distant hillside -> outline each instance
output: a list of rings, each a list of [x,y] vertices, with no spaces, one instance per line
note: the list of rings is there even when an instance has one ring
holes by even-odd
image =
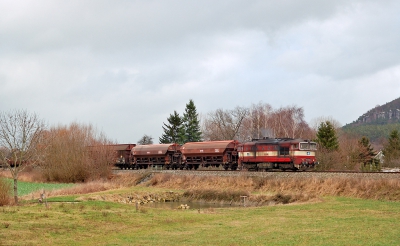
[[[372,142],[380,141],[382,139],[387,139],[391,131],[396,129],[400,131],[400,97],[394,100],[381,106],[379,105],[360,116],[357,120],[352,123],[345,125],[342,129],[346,132],[353,133],[361,136],[365,136],[369,138]]]
[[[354,122],[348,125],[354,125],[377,124],[383,124],[400,123],[400,97],[390,102],[383,105],[382,106],[378,105],[374,108],[370,110],[366,113],[361,116]]]

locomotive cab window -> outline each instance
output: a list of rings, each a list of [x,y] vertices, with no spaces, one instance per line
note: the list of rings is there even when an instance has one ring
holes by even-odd
[[[308,142],[304,142],[300,143],[300,150],[316,150],[316,143]]]
[[[289,147],[280,147],[279,150],[279,155],[285,155],[283,156],[289,155]]]

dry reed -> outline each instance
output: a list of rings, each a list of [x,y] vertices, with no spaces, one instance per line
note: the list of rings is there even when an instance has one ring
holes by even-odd
[[[138,173],[126,173],[116,175],[108,180],[94,181],[80,184],[70,188],[52,191],[46,194],[49,196],[83,194],[113,189],[125,188],[140,185],[172,189],[179,189],[187,191],[186,196],[191,199],[205,199],[231,201],[233,198],[236,202],[240,197],[244,195],[248,196],[249,202],[260,203],[258,204],[271,202],[280,203],[299,201],[303,202],[325,196],[338,196],[353,197],[367,199],[378,199],[385,200],[400,201],[400,180],[392,178],[391,179],[353,178],[346,177],[324,178],[317,178],[313,177],[305,178],[247,177],[248,176],[230,177],[164,174]],[[7,173],[0,173],[1,176],[7,176]]]
[[[2,178],[0,178],[0,206],[2,206],[9,205],[11,202],[11,184],[7,182],[7,181]]]
[[[329,178],[276,178],[272,177],[266,178],[239,176],[241,177],[226,177],[206,176],[184,175],[160,174],[155,174],[149,182],[150,185],[165,188],[170,188],[190,190],[196,190],[200,195],[201,191],[208,192],[213,191],[218,198],[218,193],[228,190],[232,192],[237,191],[289,195],[296,200],[312,199],[318,196],[340,196],[362,198],[367,199],[400,200],[400,180],[396,179],[388,179],[350,178],[345,177]]]

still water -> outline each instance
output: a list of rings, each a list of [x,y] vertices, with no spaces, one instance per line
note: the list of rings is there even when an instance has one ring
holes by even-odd
[[[232,205],[224,203],[215,203],[197,202],[183,201],[179,201],[177,202],[157,202],[149,203],[141,205],[141,206],[148,207],[156,208],[171,209],[177,209],[182,205],[188,205],[190,210],[191,209],[198,209],[217,208],[238,207],[240,206],[236,204],[234,206],[232,203]]]

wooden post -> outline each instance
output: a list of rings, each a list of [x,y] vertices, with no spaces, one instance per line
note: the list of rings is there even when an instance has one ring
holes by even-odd
[[[246,207],[246,200],[247,196],[241,196],[239,197],[243,198],[243,206]]]
[[[44,202],[47,209],[48,207],[47,199],[45,194],[45,190],[43,188],[41,195],[40,193],[40,197],[39,202]]]

